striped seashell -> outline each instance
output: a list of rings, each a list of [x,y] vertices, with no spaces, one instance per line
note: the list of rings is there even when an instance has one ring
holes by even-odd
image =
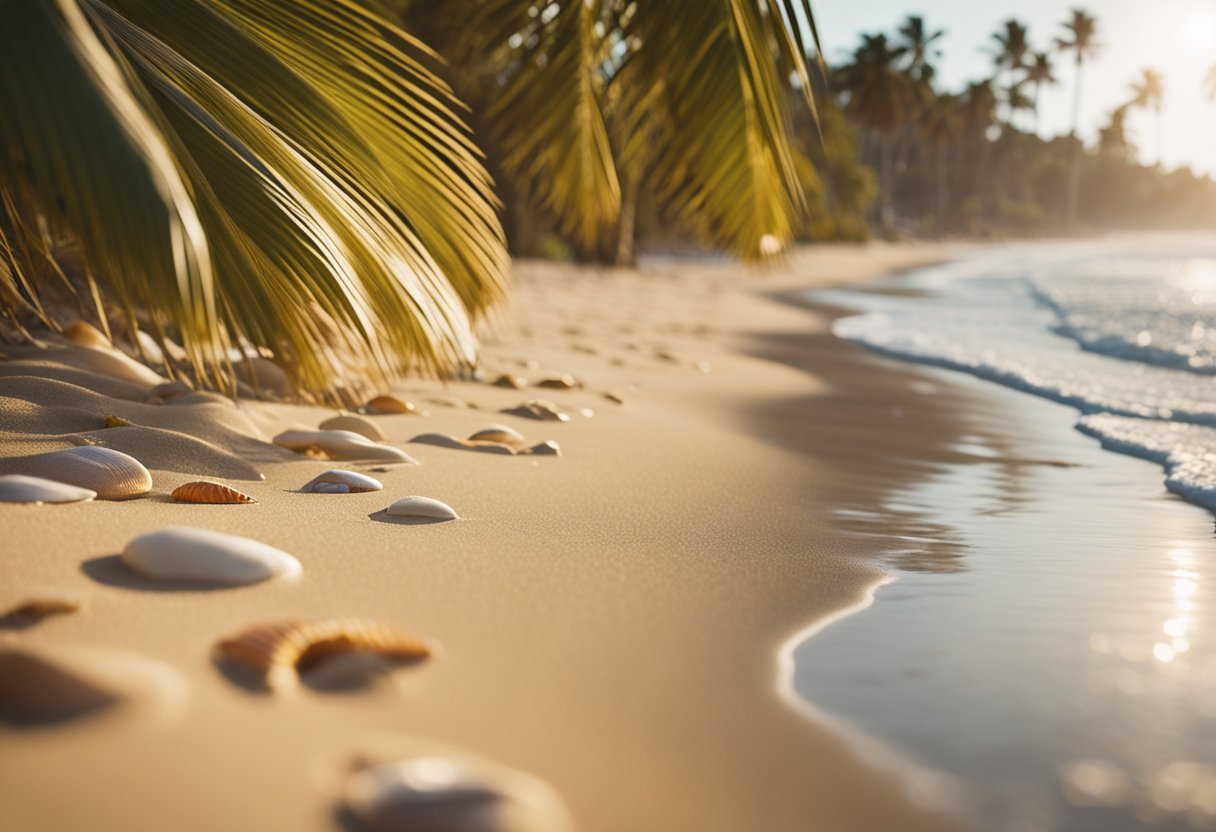
[[[367,402],[364,408],[365,412],[371,414],[417,414],[417,409],[412,402],[404,401],[389,395],[381,395],[373,398]]]
[[[506,413],[534,419],[567,422],[571,420],[569,414],[561,410],[556,404],[543,400],[534,399],[526,401],[515,407],[502,411]]]
[[[496,386],[514,389],[523,389],[527,387],[528,383],[526,379],[518,375],[510,373],[503,373],[492,383]]]
[[[257,583],[277,576],[294,577],[302,571],[300,563],[288,553],[255,540],[225,533],[188,527],[170,527],[139,536],[129,542],[121,554],[121,561],[134,571],[152,579],[233,586]]]
[[[179,486],[172,491],[171,495],[173,499],[183,502],[206,504],[245,504],[256,503],[255,499],[224,484],[207,481],[194,481]]]
[[[411,829],[441,832],[571,832],[573,824],[565,804],[551,785],[523,772],[469,756],[436,750],[368,766],[347,776],[343,794],[346,809],[370,832],[406,832]]]
[[[409,496],[397,500],[386,509],[387,514],[395,516],[439,520],[454,520],[459,518],[455,510],[445,503],[435,499],[421,496]]]
[[[536,386],[544,388],[553,389],[570,390],[581,386],[577,380],[572,376],[568,374],[563,374],[558,376],[549,377],[538,382]]]
[[[328,419],[320,423],[319,428],[323,430],[342,430],[357,433],[375,442],[382,442],[387,440],[386,436],[376,423],[359,415],[351,414],[343,414]]]
[[[468,436],[469,442],[492,442],[510,446],[523,446],[526,442],[525,438],[517,431],[507,426],[495,424],[481,429]]]
[[[120,500],[146,494],[152,487],[152,475],[138,460],[122,452],[99,446],[85,445],[26,457],[14,458],[5,461],[8,469],[93,491],[99,499]]]
[[[312,453],[322,455],[329,459],[416,463],[414,459],[396,447],[376,443],[359,434],[344,430],[290,430],[275,436],[272,441],[277,445],[301,453]]]
[[[37,477],[18,475],[0,476],[0,502],[29,503],[36,504],[77,502],[91,500],[97,496],[95,491],[89,489]]]
[[[334,469],[322,473],[306,484],[301,488],[301,492],[316,493],[361,493],[379,491],[383,488],[382,483],[372,477],[358,472]]]
[[[430,657],[432,650],[426,643],[379,622],[358,618],[339,618],[314,621],[287,621],[253,627],[219,643],[216,650],[220,657],[254,672],[261,683],[271,690],[283,690],[294,686],[299,674],[339,656],[357,652],[374,653],[392,661],[407,661]]]

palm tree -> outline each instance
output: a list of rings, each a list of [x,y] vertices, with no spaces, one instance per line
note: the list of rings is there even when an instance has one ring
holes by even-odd
[[[1012,101],[1015,89],[1021,82],[1016,77],[1018,71],[1025,68],[1026,58],[1030,51],[1027,26],[1012,18],[1004,22],[1003,29],[993,34],[991,38],[997,42],[997,48],[992,50],[998,73],[1007,73],[1008,81],[1005,88],[1007,103],[1007,121],[1012,125],[1013,111]]]
[[[1131,102],[1132,106],[1151,110],[1155,113],[1157,126],[1157,164],[1161,165],[1163,160],[1162,111],[1164,95],[1163,78],[1159,72],[1151,68],[1145,68],[1142,72],[1141,78],[1132,84],[1133,97]]]
[[[1027,68],[1026,82],[1033,85],[1034,91],[1031,98],[1032,106],[1035,116],[1035,133],[1039,131],[1040,118],[1039,107],[1039,101],[1041,89],[1044,85],[1052,86],[1058,83],[1058,79],[1054,73],[1054,66],[1050,52],[1033,52]]]
[[[233,390],[229,348],[250,344],[274,352],[305,392],[343,400],[406,371],[446,372],[477,360],[471,324],[505,296],[509,263],[491,180],[457,98],[436,73],[434,51],[357,0],[182,0],[169,4],[122,0],[9,0],[0,11],[0,312],[18,325],[35,318],[57,327],[57,311],[43,302],[63,283],[58,264],[65,248],[78,251],[85,265],[72,287],[79,297],[100,299],[93,314],[108,329],[106,308],[122,310],[122,328],[133,341],[137,325],[160,339],[179,338],[199,383]],[[510,169],[579,237],[620,225],[621,171],[636,172],[672,215],[743,258],[758,259],[788,242],[803,202],[788,134],[790,73],[811,101],[802,26],[812,27],[808,0],[683,0],[630,3],[596,0],[537,7],[526,0],[462,0],[462,20],[472,24],[504,103],[485,117]]]
[[[915,79],[919,81],[931,82],[935,74],[934,60],[941,57],[941,52],[935,44],[945,35],[945,29],[931,32],[927,29],[923,16],[909,15],[898,31],[901,41],[897,45],[906,50],[907,61],[906,70]]]
[[[1107,125],[1101,128],[1099,135],[1099,147],[1102,152],[1116,157],[1125,161],[1130,161],[1134,155],[1134,148],[1128,138],[1126,130],[1126,117],[1131,104],[1120,105],[1111,112]]]
[[[918,125],[918,135],[923,142],[933,148],[935,156],[937,221],[939,231],[945,228],[947,220],[947,207],[949,198],[947,153],[960,137],[965,125],[961,99],[958,95],[950,94],[937,95],[932,104],[922,115]]]
[[[881,162],[881,205],[883,224],[889,228],[895,223],[892,205],[894,134],[911,119],[917,96],[914,82],[899,66],[908,48],[890,43],[885,34],[862,35],[863,43],[854,51],[851,62],[837,69],[835,76],[836,85],[848,95],[844,105],[844,112],[876,138],[880,144]]]
[[[1063,54],[1072,53],[1076,67],[1072,123],[1070,135],[1076,142],[1066,201],[1066,225],[1070,227],[1075,224],[1079,194],[1081,154],[1081,147],[1077,136],[1080,116],[1081,82],[1084,63],[1098,54],[1099,45],[1096,39],[1097,19],[1082,9],[1076,8],[1071,11],[1071,16],[1064,24],[1066,34],[1056,40],[1056,47]]]

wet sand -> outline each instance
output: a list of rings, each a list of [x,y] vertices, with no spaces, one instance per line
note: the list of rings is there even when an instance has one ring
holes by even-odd
[[[422,463],[377,473],[385,491],[350,495],[297,494],[296,489],[327,467],[361,467],[303,459],[264,443],[280,429],[315,426],[334,411],[282,404],[143,405],[141,391],[60,366],[47,355],[0,361],[0,455],[11,456],[67,447],[80,434],[145,458],[155,477],[152,495],[134,501],[1,507],[0,612],[36,594],[78,597],[84,609],[0,635],[5,644],[117,648],[160,662],[184,681],[181,707],[157,710],[140,701],[44,729],[0,727],[0,827],[21,829],[333,829],[351,825],[335,811],[348,761],[373,737],[387,735],[438,740],[539,776],[557,787],[582,830],[934,830],[949,822],[917,806],[899,781],[866,765],[844,740],[790,708],[778,692],[779,650],[792,633],[864,599],[881,574],[866,540],[837,527],[830,506],[884,491],[952,454],[947,409],[893,415],[901,377],[852,347],[828,347],[827,316],[779,302],[773,293],[860,280],[950,256],[943,246],[880,246],[801,252],[783,269],[758,280],[725,263],[651,263],[640,271],[603,271],[537,263],[519,264],[514,308],[486,340],[483,381],[408,383],[393,392],[418,404],[426,415],[372,416],[392,441]],[[235,685],[211,662],[212,647],[242,627],[279,618],[347,615],[375,618],[440,644],[436,658],[399,670],[370,690],[269,695]],[[114,557],[132,537],[167,525],[192,525],[252,537],[292,553],[304,566],[300,581],[185,592],[132,577]],[[561,457],[501,456],[407,442],[418,433],[441,431],[461,438],[490,423],[509,424],[532,442],[560,442]],[[173,503],[168,491],[199,476],[221,479],[259,500],[254,505],[204,506]],[[384,507],[411,493],[453,505],[462,520],[425,526],[385,522]],[[565,372],[586,383],[582,390],[508,389],[488,383],[505,371],[536,379]],[[549,399],[573,414],[569,423],[530,420],[498,412],[532,398]],[[144,428],[101,428],[111,413]],[[265,481],[240,480],[242,463],[264,472]],[[848,373],[850,396],[836,396],[838,373]]]

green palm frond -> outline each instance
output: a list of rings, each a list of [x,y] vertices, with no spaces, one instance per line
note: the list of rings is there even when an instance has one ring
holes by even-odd
[[[93,120],[63,93],[64,52],[74,51],[61,26],[34,30],[24,19],[0,28],[47,60],[14,60],[32,76],[46,75],[46,91],[10,74],[6,50],[0,117],[24,129],[3,146],[12,158],[0,186],[17,201],[20,216],[57,221],[65,235],[79,240],[108,289],[154,311],[153,330],[171,325],[182,337],[196,371],[206,379],[226,378],[225,349],[245,339],[274,350],[308,390],[336,393],[345,385],[382,380],[410,367],[439,371],[474,359],[469,319],[503,296],[507,261],[488,177],[457,111],[460,104],[423,64],[426,49],[350,0],[182,0],[169,5],[145,0],[58,0],[56,14],[95,36],[96,50],[136,122],[126,133],[158,150],[156,169],[160,200],[159,226],[131,211],[132,188],[111,180],[113,147],[89,153]],[[95,255],[92,238],[130,241],[133,263]],[[17,0],[4,4],[0,16],[46,17],[44,4]],[[193,259],[153,255],[174,239],[195,243]],[[52,112],[62,121],[36,134],[31,131]],[[179,224],[195,232],[193,237],[163,228],[180,215]],[[113,114],[117,107],[107,99],[87,114]]]

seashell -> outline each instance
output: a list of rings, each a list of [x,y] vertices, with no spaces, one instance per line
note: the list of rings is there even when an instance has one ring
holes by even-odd
[[[570,832],[573,826],[563,802],[551,786],[533,776],[495,764],[446,754],[434,753],[373,765],[348,775],[342,796],[347,810],[372,832],[412,832],[419,829],[434,832]]]
[[[251,356],[238,359],[233,364],[235,373],[239,380],[249,384],[259,396],[269,395],[276,398],[289,398],[293,393],[291,382],[286,372],[277,364],[269,359],[258,356]]]
[[[431,655],[431,648],[422,641],[402,633],[391,627],[371,620],[356,618],[340,618],[315,621],[289,621],[253,627],[219,643],[216,650],[220,657],[254,672],[261,683],[271,690],[281,690],[294,685],[299,674],[334,658],[355,652],[370,652],[394,661],[407,661],[425,658]]]
[[[505,413],[541,420],[548,420],[566,422],[570,421],[570,416],[553,403],[543,400],[534,399],[522,403],[514,408],[504,410]]]
[[[496,378],[493,384],[496,386],[514,389],[523,389],[527,387],[528,383],[526,379],[515,374],[509,373],[505,373]]]
[[[180,379],[160,384],[154,387],[148,392],[147,401],[154,403],[164,403],[173,398],[189,394],[194,392],[192,387],[185,381]]]
[[[144,387],[151,388],[164,383],[166,379],[145,365],[110,347],[83,347],[75,357],[74,362],[92,371]]]
[[[411,402],[403,401],[395,397],[387,395],[382,395],[373,398],[366,403],[364,410],[370,414],[417,414],[417,409]]]
[[[128,543],[120,556],[124,564],[138,573],[157,580],[205,583],[233,586],[256,583],[278,576],[293,577],[301,573],[301,566],[294,557],[278,549],[252,539],[219,532],[187,527],[170,527],[139,536]]]
[[[80,717],[112,707],[122,700],[121,694],[64,667],[58,663],[32,652],[16,647],[0,647],[0,722],[22,726],[54,723]]]
[[[67,339],[78,346],[94,349],[113,349],[112,342],[98,329],[85,321],[76,321],[65,328],[62,333]]]
[[[124,453],[109,448],[86,445],[30,456],[5,460],[9,467],[32,475],[94,491],[99,499],[121,500],[147,493],[152,487],[152,475],[138,460]]]
[[[550,455],[557,456],[561,454],[560,447],[556,441],[548,440],[530,448],[527,452],[533,455]]]
[[[300,453],[319,453],[330,459],[361,459],[378,461],[416,463],[414,459],[403,451],[392,446],[374,443],[362,435],[347,430],[326,430],[322,431],[290,430],[274,436],[273,443]]]
[[[538,382],[536,386],[544,388],[567,390],[574,389],[581,386],[574,377],[568,374],[562,374],[562,375],[546,378]]]
[[[196,481],[183,484],[172,491],[171,495],[173,499],[183,502],[209,504],[247,504],[257,502],[253,498],[224,484],[206,481]]]
[[[517,451],[515,447],[496,442],[482,441],[465,443],[468,449],[480,452],[501,455],[516,455]]]
[[[497,443],[510,446],[523,446],[526,442],[525,438],[518,432],[508,426],[493,424],[479,430],[469,436],[469,441],[474,442],[484,441]]]
[[[469,444],[447,434],[431,432],[418,435],[409,440],[412,443],[426,444],[458,449],[467,449]]]
[[[386,436],[377,424],[370,420],[356,414],[343,414],[328,419],[320,423],[319,428],[323,430],[342,430],[357,433],[375,442],[382,442],[387,440]]]
[[[383,486],[378,480],[359,472],[334,469],[323,472],[301,488],[301,492],[322,493],[360,493],[378,491],[382,490]]]
[[[31,503],[58,503],[75,502],[91,500],[97,496],[96,492],[89,489],[37,477],[21,475],[0,475],[0,502]]]
[[[436,499],[420,496],[410,496],[397,500],[386,509],[387,514],[395,516],[424,518],[440,520],[450,520],[459,519],[458,515],[450,506]]]
[[[131,422],[122,417],[114,415],[110,415],[105,417],[103,424],[105,428],[111,428],[131,426]]]
[[[712,365],[710,362],[702,360],[697,362],[696,367],[700,372],[708,374],[712,371]]]
[[[0,615],[0,627],[22,627],[29,626],[46,618],[73,613],[80,609],[80,602],[69,600],[46,598],[34,598],[26,601]]]

